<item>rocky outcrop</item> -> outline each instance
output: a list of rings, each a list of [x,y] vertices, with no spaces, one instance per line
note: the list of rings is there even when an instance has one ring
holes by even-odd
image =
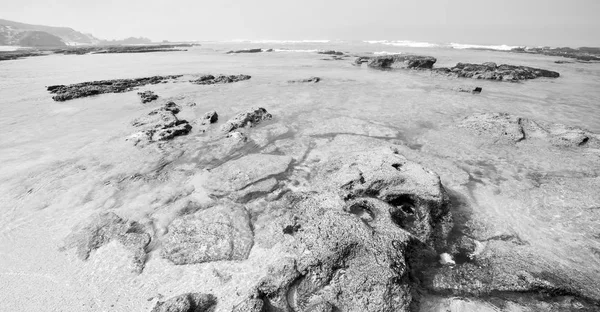
[[[513,48],[511,52],[521,53],[538,54],[552,56],[557,56],[575,59],[579,61],[587,62],[592,61],[600,61],[600,48],[587,47],[575,48],[562,47],[558,48],[544,47],[539,47],[533,48],[527,47],[529,48]]]
[[[305,79],[289,80],[288,83],[317,83],[322,79],[318,77],[312,77]]]
[[[194,80],[190,80],[191,83],[196,84],[203,85],[222,84],[231,83],[248,80],[252,77],[248,75],[239,74],[241,75],[220,75],[216,77],[212,75],[204,75]]]
[[[410,69],[431,69],[437,60],[435,58],[428,56],[397,54],[397,55],[369,56],[365,56],[359,57],[355,60],[354,64],[359,66],[366,62],[369,67],[383,69],[397,68]]]
[[[115,240],[122,244],[125,248],[131,252],[134,267],[134,271],[139,273],[143,270],[146,258],[146,253],[145,249],[151,241],[151,236],[148,234],[143,226],[136,222],[123,219],[112,212],[104,212],[96,215],[90,218],[86,224],[76,227],[71,234],[65,238],[65,243],[61,250],[71,249],[75,249],[78,257],[82,260],[87,260],[93,251]]]
[[[524,66],[507,65],[505,64],[499,66],[495,63],[489,62],[487,63],[479,64],[459,63],[455,66],[451,68],[438,68],[434,69],[436,73],[454,77],[481,79],[491,80],[508,81],[514,82],[522,80],[533,79],[541,77],[557,78],[561,75],[558,72]]]
[[[58,85],[48,86],[47,89],[51,94],[57,94],[52,97],[55,101],[63,101],[107,93],[121,93],[131,91],[138,87],[150,84],[154,84],[165,83],[171,80],[175,80],[183,75],[171,75],[169,76],[156,76],[144,78],[130,79],[103,80],[99,81],[86,82],[68,85]]]
[[[272,114],[268,113],[266,109],[261,107],[257,108],[252,108],[244,112],[238,114],[229,120],[221,126],[221,132],[228,133],[237,129],[247,127],[251,127],[255,126],[259,124],[263,121],[272,119]]]
[[[327,50],[325,51],[321,51],[317,52],[318,54],[331,55],[340,56],[344,55],[344,53],[340,51],[331,50]]]
[[[237,306],[234,311],[260,311],[262,306],[279,311],[409,311],[413,294],[409,280],[409,257],[417,245],[424,249],[444,241],[443,233],[449,222],[448,199],[437,175],[395,153],[392,149],[375,149],[377,150],[338,155],[318,168],[313,186],[315,193],[295,194],[292,212],[282,223],[282,232],[293,237],[299,255],[296,259],[288,258],[271,268],[246,299]]]
[[[251,49],[233,50],[226,52],[226,54],[233,54],[248,53],[252,53],[269,52],[273,52],[273,49],[268,49],[255,48]]]
[[[216,111],[212,110],[212,111],[207,112],[203,115],[201,123],[202,125],[206,125],[210,124],[215,123],[218,121],[218,115]]]
[[[217,303],[217,298],[210,294],[194,293],[186,293],[169,299],[165,301],[158,301],[151,312],[206,312],[213,311]]]
[[[158,99],[158,95],[157,95],[152,91],[145,91],[143,92],[138,92],[138,96],[139,95],[142,102],[143,103],[148,103]]]
[[[177,218],[169,225],[168,232],[163,241],[162,257],[169,260],[178,265],[228,260],[245,260],[248,256],[254,243],[253,232],[249,215],[244,207],[231,205],[220,205]]]
[[[464,119],[458,126],[478,134],[493,138],[496,142],[500,142],[513,144],[527,140],[527,141],[538,140],[547,142],[555,146],[564,147],[591,147],[596,148],[600,147],[600,136],[583,129],[559,124],[545,123],[536,121],[505,113],[482,113],[470,116]]]
[[[177,136],[188,134],[192,127],[186,120],[179,120],[176,115],[181,109],[173,102],[168,102],[163,107],[153,110],[145,116],[136,119],[132,121],[132,126],[136,127],[142,130],[130,136],[127,140],[132,141],[134,145],[138,145],[143,146],[154,142],[170,140]]]

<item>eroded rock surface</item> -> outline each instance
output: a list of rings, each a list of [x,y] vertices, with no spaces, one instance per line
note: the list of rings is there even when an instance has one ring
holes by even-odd
[[[431,69],[437,60],[435,58],[428,56],[398,54],[396,55],[390,55],[376,56],[372,57],[368,56],[358,57],[355,61],[355,65],[362,65],[362,63],[367,63],[368,67],[385,69],[392,68],[419,69]]]
[[[481,64],[459,63],[455,66],[451,68],[438,68],[434,69],[434,72],[445,75],[455,77],[505,81],[511,81],[513,82],[522,80],[533,79],[541,77],[557,78],[561,75],[558,72],[524,66],[506,65],[507,64],[498,65],[492,62],[488,62]]]
[[[184,216],[176,219],[169,225],[168,232],[163,241],[162,257],[168,259],[177,265],[227,260],[245,260],[250,252],[254,242],[252,227],[248,213],[244,207],[233,205],[219,205]]]
[[[517,143],[526,140],[540,140],[548,142],[552,145],[566,147],[592,147],[596,148],[600,147],[600,136],[583,129],[564,125],[539,122],[517,116],[504,113],[483,113],[470,116],[464,119],[458,126],[467,129],[481,135],[488,136],[500,142],[511,143]]]
[[[139,95],[142,102],[143,103],[148,103],[158,99],[158,95],[157,95],[152,91],[145,91],[143,92],[138,92],[138,96]]]
[[[136,145],[143,146],[150,143],[161,141],[166,141],[174,138],[178,136],[188,134],[192,127],[186,120],[181,120],[177,118],[176,114],[180,112],[180,107],[173,102],[169,102],[159,108],[153,110],[145,116],[136,119],[132,121],[132,126],[136,127],[142,130],[130,136],[127,140],[132,141]]]
[[[131,91],[138,87],[150,84],[155,84],[164,83],[182,77],[182,75],[170,75],[168,76],[156,76],[144,78],[130,79],[125,79],[105,80],[79,83],[68,85],[55,85],[47,87],[47,91],[56,95],[52,97],[55,101],[65,101],[73,99],[107,93],[121,93]]]
[[[203,75],[197,79],[191,80],[189,81],[194,84],[205,85],[220,84],[224,84],[238,82],[251,79],[251,76],[242,74],[237,75],[220,75],[216,76],[210,75]]]
[[[82,260],[87,260],[93,251],[105,245],[114,240],[118,241],[128,250],[132,253],[134,269],[138,273],[143,270],[146,258],[146,253],[145,248],[151,242],[151,237],[146,231],[144,227],[137,222],[123,219],[112,212],[106,212],[91,217],[88,222],[75,228],[72,233],[65,238],[65,245],[60,249],[75,249],[78,257]]]
[[[252,293],[233,311],[260,311],[260,306],[279,311],[409,311],[413,296],[409,278],[409,266],[407,258],[413,245],[434,246],[436,241],[443,241],[444,226],[450,222],[447,197],[437,175],[414,163],[410,162],[390,149],[385,149],[336,155],[317,169],[317,173],[313,181],[313,192],[290,195],[295,197],[292,212],[284,221],[282,231],[293,238],[299,255],[296,259],[287,258],[271,269],[266,277],[259,282]]]
[[[217,298],[210,294],[194,293],[186,293],[169,299],[165,301],[159,301],[151,311],[152,312],[208,312],[213,310],[217,303]]]
[[[229,120],[221,126],[221,131],[227,133],[235,130],[239,128],[252,127],[259,124],[263,121],[272,119],[272,114],[268,113],[266,109],[260,107],[258,108],[252,108],[244,112],[238,114]]]

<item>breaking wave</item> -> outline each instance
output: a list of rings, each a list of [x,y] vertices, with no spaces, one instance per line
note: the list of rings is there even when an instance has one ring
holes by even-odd
[[[240,39],[236,39],[234,40],[225,41],[225,42],[234,43],[239,43],[268,44],[289,44],[310,43],[328,43],[331,41],[329,40],[252,40]]]
[[[396,41],[382,40],[378,40],[380,41],[364,41],[364,42],[372,44],[380,44],[394,46],[403,47],[407,47],[424,48],[439,47],[439,45],[434,43],[424,42],[420,42],[404,40]]]
[[[289,52],[306,53],[313,53],[318,52],[323,50],[311,49],[273,49],[274,52]]]
[[[497,45],[478,45],[468,44],[450,43],[450,47],[454,48],[455,49],[477,49],[494,50],[505,51],[509,51],[515,48],[523,48],[519,46]]]
[[[382,51],[378,52],[375,52],[372,54],[377,55],[391,55],[404,54],[401,52],[393,52]]]

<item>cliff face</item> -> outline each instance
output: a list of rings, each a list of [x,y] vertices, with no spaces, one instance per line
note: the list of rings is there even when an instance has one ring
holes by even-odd
[[[26,46],[49,46],[45,43],[52,43],[52,46],[63,46],[66,44],[97,44],[100,40],[91,35],[82,33],[67,27],[54,27],[48,26],[27,24],[6,20],[0,19],[0,44],[7,45],[23,45],[18,41],[28,38],[25,42],[30,44]],[[59,44],[53,37],[57,37],[62,44]],[[41,42],[36,42],[38,37]]]

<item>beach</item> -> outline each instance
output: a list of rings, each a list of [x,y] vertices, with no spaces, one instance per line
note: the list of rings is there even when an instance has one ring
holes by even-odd
[[[186,293],[210,294],[214,311],[229,311],[251,301],[291,311],[354,311],[392,307],[409,311],[594,311],[600,302],[600,193],[600,118],[600,62],[555,63],[566,58],[498,50],[472,50],[449,46],[393,45],[377,42],[240,42],[206,42],[183,51],[126,54],[48,55],[0,62],[0,129],[0,290],[0,311],[150,311],[158,303]],[[400,53],[435,57],[434,68],[488,62],[532,67],[560,73],[560,78],[539,78],[514,82],[451,77],[428,70],[400,69],[383,70],[353,63],[358,56],[376,57]],[[137,86],[135,90],[56,101],[46,87],[92,81],[182,75],[160,83]],[[161,138],[146,128],[143,119],[157,115],[176,120]],[[204,76],[241,75],[252,77],[228,83],[200,84]],[[158,98],[143,104],[138,93],[151,90]],[[226,54],[232,50],[259,48],[269,52]],[[399,222],[384,204],[402,210]],[[206,122],[205,112],[216,111],[219,119]],[[343,56],[336,58],[322,51],[341,51]],[[240,124],[227,122],[247,113]],[[388,169],[398,164],[407,171]],[[370,213],[356,213],[358,205]]]

